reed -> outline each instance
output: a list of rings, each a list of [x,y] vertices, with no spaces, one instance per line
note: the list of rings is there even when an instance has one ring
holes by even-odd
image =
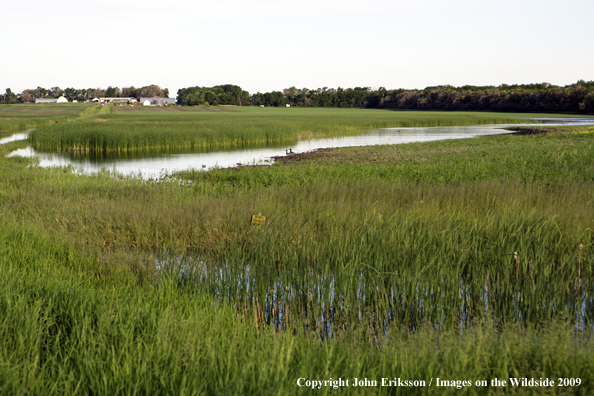
[[[82,122],[37,128],[31,135],[31,142],[34,148],[55,151],[126,152],[153,150],[189,149],[194,150],[211,150],[250,146],[262,146],[283,143],[293,143],[300,140],[355,135],[374,128],[397,127],[466,125],[528,122],[529,114],[513,114],[458,112],[420,112],[359,109],[275,109],[241,108],[224,111],[185,111],[176,108],[162,111],[136,111],[122,107],[114,107],[117,111],[86,119]]]
[[[280,331],[263,323],[256,325],[266,314],[245,298],[224,303],[209,295],[178,286],[179,277],[166,274],[139,284],[130,269],[89,272],[105,254],[84,254],[64,239],[46,236],[42,227],[24,225],[4,215],[0,221],[0,255],[2,259],[0,277],[2,324],[0,328],[0,381],[4,393],[59,394],[203,393],[208,394],[311,394],[311,389],[296,385],[299,378],[326,380],[364,378],[381,382],[381,378],[426,381],[425,387],[398,388],[376,387],[366,388],[344,387],[341,392],[353,395],[372,392],[379,394],[426,394],[430,378],[471,380],[474,385],[464,388],[467,394],[499,393],[502,389],[475,387],[474,381],[513,377],[544,378],[581,378],[580,392],[592,392],[592,336],[588,328],[577,332],[556,321],[544,327],[519,329],[515,326],[476,320],[473,327],[448,331],[421,322],[413,332],[388,331],[375,338],[373,326],[360,326],[356,331],[340,331],[320,344],[316,327],[307,332]],[[291,318],[290,325],[299,329],[311,323]],[[445,394],[460,392],[455,386],[438,389]],[[315,317],[319,314],[315,309],[309,314]],[[276,299],[272,306],[281,306]]]

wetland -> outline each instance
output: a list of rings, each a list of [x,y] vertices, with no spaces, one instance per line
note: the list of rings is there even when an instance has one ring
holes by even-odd
[[[271,164],[276,159],[287,155],[288,149],[297,154],[331,148],[400,144],[455,139],[463,139],[481,136],[511,133],[508,129],[516,125],[498,125],[391,128],[378,129],[355,136],[314,139],[294,142],[290,145],[279,143],[252,146],[230,147],[223,151],[214,151],[206,149],[170,149],[114,152],[78,151],[57,152],[49,151],[37,151],[31,146],[16,150],[8,155],[38,158],[41,167],[72,166],[80,173],[94,173],[107,169],[119,174],[140,176],[145,179],[162,177],[180,171],[199,169],[225,168],[238,166]],[[11,141],[28,139],[29,134],[16,134],[0,140],[0,144]],[[585,126],[589,121],[581,121]]]
[[[17,393],[26,377],[28,390],[35,393],[55,383],[52,393],[131,392],[262,393],[261,383],[269,384],[272,393],[308,393],[294,386],[295,379],[322,372],[333,378],[462,378],[479,379],[515,376],[582,378],[581,393],[593,390],[592,315],[594,224],[594,127],[590,125],[530,125],[538,115],[494,113],[427,112],[325,109],[165,109],[135,110],[79,106],[76,118],[34,125],[30,140],[14,140],[0,145],[1,265],[2,313],[0,360],[6,369],[0,374],[5,392]],[[281,156],[271,166],[191,167],[159,180],[106,172],[80,173],[73,167],[38,167],[40,159],[8,155],[28,148],[67,157],[151,156],[154,149],[241,152],[245,147],[275,145]],[[329,148],[313,151],[299,149],[299,141],[358,137],[368,129],[452,127],[520,123],[515,132],[476,138]],[[266,226],[255,227],[249,223],[252,214],[266,215]],[[284,157],[287,146],[304,154]],[[469,394],[487,391],[471,387]]]
[[[206,108],[190,111],[183,108],[145,111],[126,107],[107,107],[99,110],[101,114],[87,118],[82,122],[43,127],[28,134],[16,134],[1,141],[15,139],[29,139],[30,146],[13,151],[10,155],[38,158],[40,167],[72,166],[82,173],[97,172],[106,169],[119,174],[139,176],[146,179],[162,177],[180,171],[219,168],[272,163],[274,158],[284,156],[289,149],[299,153],[334,147],[342,147],[399,144],[463,138],[510,133],[508,129],[522,124],[508,124],[512,120],[523,124],[546,121],[549,126],[567,123],[590,125],[594,122],[593,118],[529,118],[535,115],[459,112],[419,112],[348,109],[246,109]]]

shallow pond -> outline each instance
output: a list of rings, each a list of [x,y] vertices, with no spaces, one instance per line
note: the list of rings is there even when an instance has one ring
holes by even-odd
[[[485,125],[441,127],[395,128],[378,129],[358,136],[301,141],[294,144],[239,148],[232,150],[209,152],[158,151],[128,154],[58,153],[36,151],[30,147],[13,151],[9,156],[38,157],[42,167],[63,166],[72,166],[82,173],[93,173],[105,169],[128,175],[136,175],[146,179],[160,177],[178,171],[192,169],[208,170],[215,167],[224,168],[244,165],[267,164],[274,162],[273,157],[285,155],[287,150],[292,149],[296,154],[323,148],[399,144],[454,139],[472,138],[480,136],[511,133],[506,128],[514,125]],[[17,134],[4,139],[13,139],[0,142],[0,144],[28,138],[26,134]],[[582,124],[593,124],[593,119],[579,120],[570,119],[569,122],[578,122]],[[563,125],[556,119],[546,125]],[[524,126],[541,124],[521,124]]]

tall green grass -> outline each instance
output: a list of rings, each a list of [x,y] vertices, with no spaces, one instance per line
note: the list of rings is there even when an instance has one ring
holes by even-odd
[[[226,195],[241,187],[270,197],[273,191],[284,191],[283,196],[254,207],[254,211],[269,214],[274,220],[268,234],[263,230],[250,244],[239,236],[227,251],[224,274],[233,263],[240,263],[236,276],[241,278],[247,266],[254,271],[249,279],[265,279],[262,284],[249,284],[227,275],[223,279],[207,275],[217,293],[235,298],[248,293],[253,301],[269,301],[271,278],[281,284],[281,305],[294,316],[307,315],[304,306],[317,314],[312,326],[319,328],[336,322],[353,327],[360,326],[362,312],[371,312],[372,323],[394,323],[407,329],[415,328],[420,321],[432,320],[437,327],[469,324],[476,318],[489,318],[511,323],[543,323],[559,315],[571,317],[585,327],[591,319],[591,275],[581,277],[591,265],[586,256],[592,245],[594,219],[592,190],[594,154],[591,133],[574,133],[567,135],[519,137],[499,136],[472,140],[333,150],[331,155],[313,153],[294,163],[290,158],[277,166],[179,173],[195,183],[196,190]],[[272,210],[271,201],[283,202]],[[279,318],[267,320],[271,323],[283,322]],[[332,305],[341,300],[342,308]],[[270,311],[264,317],[276,317]],[[245,285],[237,291],[236,284]]]
[[[592,339],[590,330],[576,331],[554,322],[544,328],[531,327],[522,330],[510,325],[495,326],[490,322],[479,322],[462,333],[458,330],[446,331],[422,323],[411,333],[389,331],[383,335],[381,344],[370,337],[365,326],[354,332],[340,333],[320,344],[315,332],[280,333],[270,326],[257,326],[253,319],[243,314],[251,305],[218,303],[209,295],[178,287],[176,278],[163,277],[139,283],[129,270],[88,271],[101,261],[101,254],[84,254],[64,240],[50,236],[37,226],[24,226],[3,215],[0,230],[0,289],[2,293],[0,327],[0,391],[9,394],[80,395],[179,394],[311,394],[312,389],[296,385],[299,378],[317,380],[366,378],[380,382],[382,378],[426,381],[426,386],[416,388],[344,387],[342,394],[427,394],[430,379],[435,378],[473,381],[473,386],[465,388],[465,394],[497,394],[510,389],[474,386],[474,381],[516,377],[553,378],[580,378],[582,386],[561,389],[571,393],[588,393],[592,391]],[[433,389],[441,394],[455,394],[462,390],[453,387]],[[561,388],[541,389],[543,394],[557,394]],[[322,388],[316,392],[329,393],[333,388]]]
[[[420,217],[393,217],[369,216],[352,224],[316,226],[322,219],[317,216],[302,224],[299,234],[282,220],[271,223],[267,229],[236,237],[222,253],[224,265],[217,265],[218,261],[207,261],[206,269],[188,267],[189,274],[195,276],[199,285],[208,284],[211,292],[231,302],[247,298],[248,306],[256,305],[263,313],[260,317],[263,322],[292,332],[312,331],[322,338],[331,337],[337,332],[352,332],[364,326],[376,342],[380,342],[388,328],[407,332],[415,330],[427,322],[442,330],[471,326],[477,321],[492,320],[502,324],[535,325],[561,318],[588,328],[592,317],[592,263],[589,256],[594,244],[591,231],[573,236],[564,236],[554,218],[539,218],[521,212],[505,214],[501,217],[486,213],[482,219],[468,219],[463,213],[443,214],[432,220]],[[296,328],[289,318],[307,320],[309,324],[305,329]],[[185,274],[183,282],[190,282]]]
[[[0,146],[0,219],[0,353],[0,389],[6,393],[129,394],[133,393],[276,394],[312,393],[296,385],[297,379],[359,378],[454,379],[485,380],[514,377],[582,378],[582,387],[538,389],[540,393],[591,393],[594,225],[592,133],[571,133],[555,135],[503,136],[460,141],[346,149],[312,154],[301,161],[278,163],[272,166],[184,173],[159,183],[102,174],[81,177],[68,168],[43,169],[28,165],[35,160],[4,156],[25,141]],[[377,388],[366,389],[344,388],[346,394],[427,394],[427,389]],[[467,394],[520,393],[524,390],[471,387]],[[266,227],[252,228],[249,216],[259,213],[269,218]],[[438,393],[453,393],[461,390],[441,388]]]
[[[382,180],[407,183],[414,185],[459,185],[490,180],[535,182],[553,185],[571,180],[578,181],[594,181],[594,129],[590,127],[579,127],[566,134],[525,136],[504,135],[454,141],[454,140],[388,146],[372,146],[334,149],[302,154],[297,159],[292,157],[280,158],[273,167],[243,167],[239,169],[218,169],[208,172],[197,170],[179,172],[176,176],[194,182],[202,188],[211,187],[222,193],[227,190],[232,193],[236,187],[258,189],[269,186],[290,186],[297,188],[320,180],[339,183],[367,180]],[[506,187],[509,193],[514,187]]]
[[[204,111],[184,111],[176,109],[165,111],[134,111],[114,108],[120,110],[72,124],[64,124],[36,129],[31,135],[31,141],[34,148],[38,149],[62,151],[124,152],[161,149],[166,150],[177,149],[210,150],[258,145],[262,146],[281,143],[290,143],[306,139],[355,135],[374,128],[422,126],[444,126],[526,122],[530,114],[514,114],[459,112],[421,112],[357,109],[274,109],[244,108],[233,110],[212,112]]]
[[[188,258],[187,266],[206,261],[206,273],[198,267],[194,283],[231,304],[244,297],[258,306],[266,325],[286,326],[282,314],[286,308],[289,316],[306,320],[310,311],[334,326],[337,322],[353,330],[362,326],[364,313],[374,326],[384,323],[410,331],[426,321],[447,329],[479,319],[533,325],[566,315],[585,326],[593,314],[588,294],[592,284],[590,255],[594,225],[591,165],[594,161],[590,134],[524,137],[502,136],[466,141],[337,150],[346,159],[367,157],[367,161],[334,163],[335,158],[319,158],[282,165],[179,174],[193,182],[179,186],[176,182],[154,185],[131,179],[119,182],[100,175],[81,178],[57,170],[48,182],[42,169],[35,182],[23,180],[16,173],[4,201],[18,213],[27,213],[26,208],[44,208],[36,218],[55,232],[69,234],[94,245],[157,254],[142,263],[148,272],[155,269],[157,257],[163,266],[169,259],[174,268],[182,264],[181,256]],[[269,227],[254,233],[247,219],[256,212],[269,216]],[[282,287],[282,310],[269,304],[272,287]],[[344,301],[343,313],[337,313],[333,299]],[[35,186],[35,194],[23,196],[25,186]],[[323,329],[319,336],[326,337],[335,330]],[[462,290],[468,297],[458,298]]]

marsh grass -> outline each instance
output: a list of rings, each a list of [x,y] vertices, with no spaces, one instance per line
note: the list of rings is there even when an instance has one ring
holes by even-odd
[[[282,109],[236,108],[223,111],[184,111],[176,109],[155,111],[142,111],[124,107],[113,107],[119,111],[71,124],[64,124],[36,129],[31,135],[31,143],[35,149],[62,151],[124,152],[162,149],[217,150],[252,145],[263,146],[282,143],[293,143],[301,140],[356,135],[373,128],[425,126],[445,126],[528,122],[529,114],[514,114],[459,112],[421,112],[357,109]]]
[[[239,169],[218,169],[208,172],[193,170],[176,173],[178,177],[193,181],[198,185],[209,185],[222,192],[227,188],[240,188],[257,189],[272,186],[291,186],[296,188],[321,180],[340,183],[352,183],[362,180],[382,180],[420,185],[458,185],[493,180],[530,183],[535,182],[553,186],[570,181],[594,181],[594,147],[592,143],[592,134],[586,132],[590,129],[582,127],[573,127],[570,133],[547,135],[517,136],[513,135],[492,136],[458,141],[444,141],[387,146],[371,146],[322,150],[291,157],[278,158],[274,167],[243,167]],[[504,188],[509,193],[513,187]]]
[[[342,149],[271,166],[183,173],[159,183],[131,178],[115,178],[107,172],[88,176],[75,175],[70,168],[40,169],[28,158],[5,158],[5,154],[28,143],[15,142],[0,146],[0,277],[2,324],[0,328],[0,388],[4,393],[85,394],[177,393],[216,394],[309,394],[312,390],[296,387],[297,378],[400,378],[428,380],[432,377],[474,380],[515,377],[581,378],[583,386],[564,390],[588,395],[592,390],[592,305],[594,229],[592,133],[569,133],[523,136],[502,136],[461,141]],[[426,394],[427,389],[377,388],[368,389],[344,388],[346,394]],[[256,230],[249,225],[251,214],[267,215],[268,225]],[[467,394],[494,394],[501,389],[467,388]],[[97,115],[106,125],[113,112]],[[443,388],[439,393],[452,394],[461,390]],[[557,387],[541,391],[559,394]]]
[[[476,320],[492,320],[529,326],[569,314],[572,322],[588,327],[593,307],[588,293],[592,280],[589,257],[592,248],[593,180],[587,171],[593,155],[587,134],[579,134],[569,141],[566,137],[497,137],[467,141],[369,148],[387,157],[379,169],[376,161],[337,165],[323,157],[291,164],[183,174],[191,183],[148,183],[132,179],[117,181],[103,175],[79,177],[55,168],[48,180],[45,170],[30,168],[30,179],[11,171],[4,201],[17,214],[35,213],[35,218],[53,232],[102,248],[143,252],[167,252],[177,264],[182,254],[207,263],[208,273],[183,287],[203,287],[230,305],[245,297],[264,324],[286,329],[285,316],[309,321],[321,338],[332,336],[338,323],[351,332],[367,320],[375,338],[381,338],[385,326],[413,331],[425,321],[440,329],[471,325]],[[255,233],[248,224],[252,213],[265,213],[271,221],[266,228]],[[270,289],[276,287],[282,289],[276,300],[283,302],[272,310]],[[155,262],[145,258],[141,267],[150,272]],[[390,158],[405,157],[403,170]],[[581,243],[584,247],[578,268],[577,246]],[[488,162],[482,155],[484,146],[490,146]],[[519,253],[519,261],[512,260],[514,251]],[[457,178],[445,179],[437,171]],[[34,186],[35,194],[22,194]],[[409,161],[423,155],[427,160]],[[580,278],[579,290],[572,282]],[[341,300],[341,310],[333,304]],[[544,159],[551,158],[553,169]]]
[[[474,327],[446,331],[421,323],[411,332],[387,330],[379,344],[364,325],[348,332],[340,332],[320,344],[316,332],[280,332],[271,326],[258,325],[248,311],[254,307],[247,299],[230,303],[219,302],[209,293],[178,287],[179,277],[162,277],[138,285],[135,274],[124,268],[89,273],[99,256],[82,253],[68,242],[44,235],[43,228],[36,226],[24,226],[4,215],[0,227],[0,255],[2,259],[0,278],[2,321],[0,328],[0,388],[4,393],[53,394],[152,394],[156,393],[239,394],[310,394],[312,390],[295,385],[298,378],[320,379],[397,378],[427,381],[434,377],[477,380],[516,377],[580,378],[583,384],[577,390],[588,394],[592,389],[592,339],[590,329],[577,331],[558,322],[535,328],[476,321]],[[427,388],[350,388],[341,389],[345,394],[426,394]],[[483,394],[500,390],[474,387],[465,389],[467,394]],[[443,387],[439,393],[453,394],[461,390]],[[295,319],[295,327],[299,329],[311,324]],[[558,387],[543,393],[558,394]]]

